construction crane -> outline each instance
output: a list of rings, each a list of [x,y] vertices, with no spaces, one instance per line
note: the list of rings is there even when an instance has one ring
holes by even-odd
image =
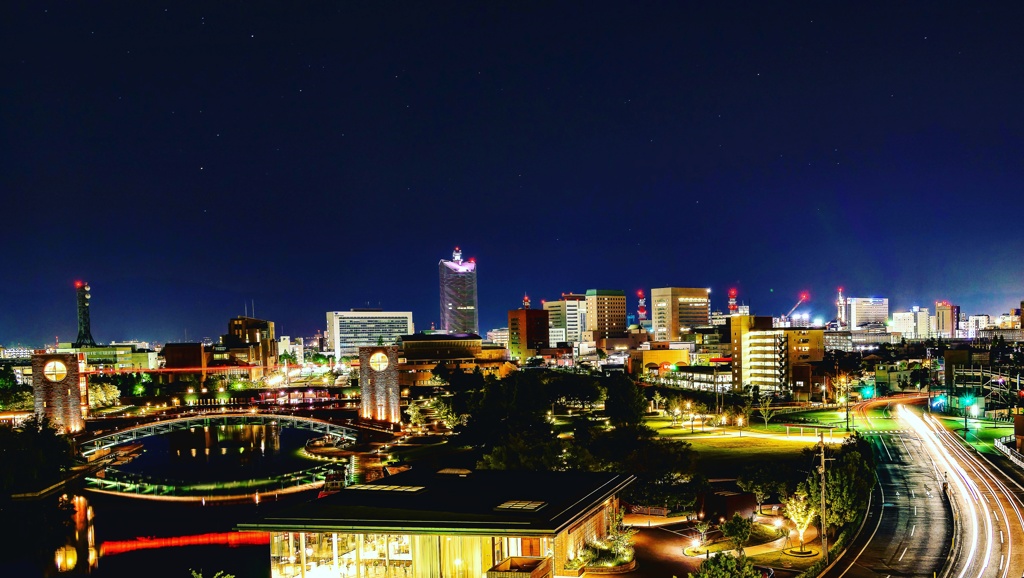
[[[794,312],[800,305],[809,300],[809,295],[805,292],[800,294],[799,299],[797,302],[789,311],[784,317],[785,319],[789,319]]]

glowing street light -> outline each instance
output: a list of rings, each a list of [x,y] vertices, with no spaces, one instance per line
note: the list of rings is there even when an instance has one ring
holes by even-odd
[[[737,425],[739,429],[739,436],[742,437],[743,417],[741,417],[743,416],[737,417]]]

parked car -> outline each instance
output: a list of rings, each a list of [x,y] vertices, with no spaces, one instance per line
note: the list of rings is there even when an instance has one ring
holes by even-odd
[[[764,566],[756,566],[755,564],[754,569],[760,572],[762,578],[774,578],[774,569],[770,567]]]

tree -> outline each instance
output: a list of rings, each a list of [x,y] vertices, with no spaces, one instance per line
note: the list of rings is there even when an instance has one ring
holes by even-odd
[[[703,403],[697,403],[694,408],[695,413],[702,416],[702,432],[704,432],[704,428],[706,420],[706,416],[708,411],[707,405]]]
[[[751,520],[740,516],[739,513],[734,513],[733,517],[725,522],[720,527],[724,536],[732,540],[741,557],[745,556],[743,548],[749,538],[753,528],[753,524]]]
[[[222,571],[218,571],[217,573],[213,575],[213,578],[235,578],[235,576],[231,574],[227,574]],[[191,577],[194,578],[203,578],[203,575],[201,571],[200,572],[190,569]]]
[[[285,352],[279,354],[279,363],[288,363],[293,365],[297,365],[297,359],[296,355],[292,352]]]
[[[747,400],[743,407],[739,409],[739,415],[743,416],[743,423],[750,425],[751,421],[751,416],[754,412],[754,400]]]
[[[406,410],[406,414],[408,415],[410,424],[415,427],[423,426],[424,420],[420,406],[415,402],[410,400],[410,401]]]
[[[797,492],[787,498],[783,502],[785,516],[792,521],[798,533],[800,544],[800,552],[804,552],[804,533],[814,519],[817,513],[810,500],[808,499],[806,489],[801,487]]]
[[[607,540],[613,553],[620,559],[630,559],[633,553],[633,538],[637,532],[635,528],[628,527],[623,524],[624,514],[624,509],[620,509],[612,512],[609,521]]]
[[[758,467],[751,467],[741,474],[737,479],[737,486],[745,492],[753,493],[758,506],[757,513],[761,513],[762,504],[770,497],[773,491],[777,489],[778,483],[770,470],[763,466]]]
[[[858,435],[853,435],[838,447],[834,458],[826,469],[825,492],[827,507],[825,524],[835,533],[839,528],[855,520],[859,511],[865,507],[868,495],[875,479],[874,468],[871,458],[871,445]],[[809,496],[821,496],[821,481],[819,472],[812,472],[808,477],[806,487]]]
[[[761,572],[755,569],[752,562],[745,557],[737,558],[725,553],[718,553],[700,565],[696,573],[688,573],[689,578],[761,578]]]
[[[606,384],[607,390],[607,396],[605,404],[605,412],[612,424],[617,426],[626,425],[633,425],[641,423],[646,409],[646,400],[640,388],[630,379],[624,376],[616,376],[609,379]]]
[[[765,396],[761,399],[759,411],[764,420],[766,429],[768,428],[768,423],[777,411],[771,409],[772,401],[772,396]]]
[[[712,526],[712,522],[705,520],[700,520],[694,524],[694,529],[698,532],[700,544],[702,547],[706,542],[706,537]]]
[[[654,408],[656,411],[659,410],[659,406],[664,403],[665,399],[660,392],[656,391],[653,396],[652,400],[654,404]]]

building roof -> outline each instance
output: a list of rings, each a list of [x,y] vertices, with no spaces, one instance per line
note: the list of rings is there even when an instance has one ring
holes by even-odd
[[[400,336],[401,342],[438,341],[465,340],[483,340],[480,335],[473,333],[417,333],[412,335],[404,335]]]
[[[250,524],[239,525],[238,530],[283,531],[397,532],[414,534],[525,535],[555,535],[618,493],[634,480],[634,476],[608,473],[570,472],[532,472],[488,470],[476,471],[448,469],[440,471],[410,470],[369,483],[351,486],[336,494],[308,502]]]
[[[586,296],[625,296],[625,291],[623,290],[592,289],[588,289],[586,292]]]

